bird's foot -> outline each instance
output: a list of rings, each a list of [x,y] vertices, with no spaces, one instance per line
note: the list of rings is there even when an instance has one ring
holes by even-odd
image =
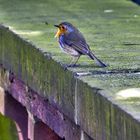
[[[65,70],[68,68],[71,68],[79,66],[80,65],[74,64],[67,64],[63,65]]]
[[[77,67],[79,65],[73,64],[68,64],[67,67]]]
[[[79,64],[69,64],[68,67],[78,67],[82,65]]]

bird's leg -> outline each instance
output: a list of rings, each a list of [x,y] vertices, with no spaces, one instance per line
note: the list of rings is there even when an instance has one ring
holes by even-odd
[[[76,66],[76,64],[78,61],[80,57],[80,55],[76,57],[74,57],[76,56],[72,57],[72,59],[69,65],[68,66],[68,67],[72,67]]]
[[[75,66],[78,61],[80,57],[80,54],[79,56],[74,58],[77,58],[73,60],[75,60],[74,64]]]

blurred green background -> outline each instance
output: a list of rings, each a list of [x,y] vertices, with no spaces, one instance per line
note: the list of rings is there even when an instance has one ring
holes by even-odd
[[[0,140],[18,140],[16,127],[14,121],[13,121],[6,117],[1,114],[0,115]]]

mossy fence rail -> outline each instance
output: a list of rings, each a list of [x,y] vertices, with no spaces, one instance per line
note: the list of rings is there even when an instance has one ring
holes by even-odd
[[[0,18],[3,24],[0,27],[0,112],[7,116],[11,117],[16,123],[20,140],[60,140],[58,139],[73,140],[140,140],[140,62],[140,33],[140,14],[140,10],[138,6],[129,1],[123,1],[119,0],[114,2],[113,0],[107,1],[93,1],[89,0],[80,2],[76,0],[68,4],[63,0],[60,2],[53,0],[42,1],[34,3],[32,0],[28,2],[24,1],[19,2],[16,0],[8,1],[0,0]],[[52,37],[55,30],[52,26],[53,22],[58,22],[59,17],[62,22],[64,18],[80,26],[80,29],[85,35],[91,47],[102,60],[110,65],[106,68],[99,68],[94,63],[84,56],[80,58],[79,67],[65,69],[63,65],[69,62],[69,57],[61,53],[56,42]],[[46,17],[49,24],[45,25]]]

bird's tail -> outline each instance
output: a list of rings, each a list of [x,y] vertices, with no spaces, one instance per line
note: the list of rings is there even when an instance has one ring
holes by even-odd
[[[95,62],[98,66],[103,67],[107,67],[107,65],[100,60],[90,51],[90,53],[88,54],[91,59],[95,60]]]

